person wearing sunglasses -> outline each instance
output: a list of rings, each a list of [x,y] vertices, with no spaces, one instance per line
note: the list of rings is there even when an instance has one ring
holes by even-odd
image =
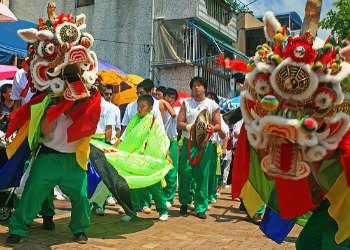
[[[122,122],[122,134],[120,138],[116,143],[115,145],[119,145],[120,142],[125,138],[125,134],[124,131],[127,126],[132,118],[136,115],[137,115],[137,110],[138,104],[136,100],[135,102],[129,103],[126,108],[124,116]],[[152,80],[148,79],[145,79],[137,85],[137,92],[138,98],[144,95],[148,95],[152,96],[152,91],[154,88],[154,84]],[[152,97],[154,101],[152,112],[156,118],[160,123],[161,124],[163,124],[163,116],[160,110],[159,105],[159,100],[157,100]],[[142,211],[147,214],[151,213],[150,205],[151,197],[150,195],[145,201],[143,207]]]

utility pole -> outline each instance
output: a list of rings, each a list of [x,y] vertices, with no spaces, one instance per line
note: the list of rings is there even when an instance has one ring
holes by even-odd
[[[318,24],[320,20],[320,16],[322,4],[322,0],[307,0],[305,10],[305,15],[301,29],[301,31],[300,36],[301,36],[307,32],[310,32],[312,41],[316,38],[316,34],[318,29]]]

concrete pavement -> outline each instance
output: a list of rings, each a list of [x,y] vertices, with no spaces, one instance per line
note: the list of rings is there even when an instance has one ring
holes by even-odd
[[[29,231],[29,235],[16,249],[31,249],[35,250],[46,249],[141,249],[246,249],[254,250],[261,249],[295,249],[295,241],[302,228],[296,225],[284,242],[280,245],[265,237],[256,225],[244,220],[245,214],[238,210],[239,202],[230,199],[229,189],[224,189],[217,202],[210,205],[211,209],[207,213],[207,220],[201,220],[195,217],[192,210],[187,217],[181,217],[178,212],[180,207],[177,197],[174,206],[169,209],[169,220],[165,222],[158,221],[158,215],[153,205],[151,214],[147,215],[140,212],[138,221],[132,222],[120,222],[121,215],[118,214],[118,206],[108,206],[106,212],[106,216],[91,215],[92,223],[88,233],[89,240],[88,244],[82,245],[75,242],[67,226],[70,218],[70,203],[66,201],[54,201],[58,213],[55,217],[56,229],[52,231],[42,230],[41,219],[36,219]],[[8,249],[3,244],[8,234],[7,222],[0,222],[0,249]]]

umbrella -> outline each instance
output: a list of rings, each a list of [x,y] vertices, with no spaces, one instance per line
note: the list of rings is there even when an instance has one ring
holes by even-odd
[[[114,70],[118,73],[123,75],[126,76],[127,74],[118,68],[104,61],[98,59],[98,70],[99,72],[103,70],[108,71]]]
[[[3,80],[9,78],[13,78],[18,70],[18,68],[14,66],[6,65],[0,65],[0,80]]]
[[[114,70],[109,71],[103,70],[98,74],[102,79],[102,83],[104,84],[108,83],[112,85],[114,96],[113,94],[112,101],[114,104],[118,105],[122,113],[123,113],[128,103],[132,102],[137,100],[137,87],[136,89],[137,84],[143,80],[143,78],[139,76],[130,74],[128,75],[119,73]]]
[[[225,112],[226,112],[230,110],[238,108],[240,105],[240,96],[237,96],[230,100],[222,97],[220,99],[220,108]]]
[[[5,5],[1,3],[0,4],[0,22],[15,22],[19,21],[17,19],[10,9]]]
[[[176,107],[181,107],[182,104],[185,99],[187,99],[191,98],[191,96],[187,94],[182,92],[178,92],[178,99],[174,102],[173,106]]]

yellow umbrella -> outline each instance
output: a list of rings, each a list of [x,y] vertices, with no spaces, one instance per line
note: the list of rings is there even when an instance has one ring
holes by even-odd
[[[136,100],[137,100],[137,91],[136,87],[138,83],[140,83],[143,79],[142,77],[135,75],[126,75],[120,74],[113,70],[110,71],[102,70],[99,74],[103,84],[111,84],[113,88],[113,92],[114,94],[112,98],[112,102],[119,106],[125,105]]]

